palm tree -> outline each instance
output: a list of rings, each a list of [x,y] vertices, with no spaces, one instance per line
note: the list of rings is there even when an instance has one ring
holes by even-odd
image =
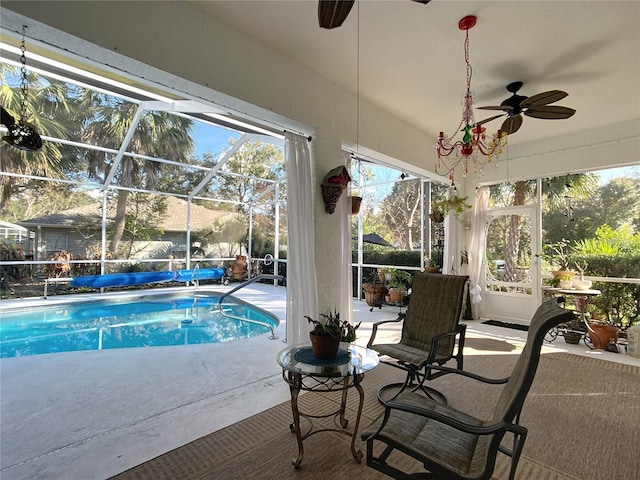
[[[26,100],[26,120],[33,125],[40,135],[69,139],[70,133],[80,128],[80,121],[77,114],[79,109],[76,99],[70,94],[71,86],[62,82],[49,79],[35,73],[27,73],[28,93]],[[47,178],[64,178],[64,172],[77,160],[71,149],[63,145],[45,141],[42,149],[36,152],[20,150],[5,142],[0,147],[0,171],[8,173],[39,176]],[[0,103],[19,121],[23,97],[21,87],[20,69],[0,63],[1,86],[0,91]],[[27,185],[28,181],[12,176],[1,175],[0,180],[0,213],[4,208],[8,200]]]
[[[155,111],[144,111],[137,124],[133,123],[138,108],[136,104],[94,92],[88,92],[91,104],[96,105],[94,113],[83,131],[82,138],[86,143],[114,149],[119,149],[129,129],[134,128],[135,132],[126,148],[128,152],[178,161],[186,159],[193,149],[193,140],[190,136],[194,121],[167,112]],[[115,182],[118,186],[126,188],[142,188],[152,191],[157,183],[162,164],[158,162],[137,159],[125,154],[120,161]],[[129,190],[119,188],[117,195],[114,231],[108,249],[112,256],[116,254],[118,245],[124,234]],[[94,150],[86,152],[90,174],[105,180],[111,168],[111,160],[106,153]]]

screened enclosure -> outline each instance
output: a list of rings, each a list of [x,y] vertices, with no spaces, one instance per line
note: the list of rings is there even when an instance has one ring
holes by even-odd
[[[83,275],[218,266],[227,268],[239,256],[248,258],[247,277],[259,272],[284,273],[286,258],[286,179],[282,135],[272,134],[262,128],[218,118],[214,108],[186,100],[162,99],[156,94],[104,79],[93,79],[92,84],[78,74],[45,73],[36,67],[26,73],[28,89],[25,97],[24,72],[11,62],[0,64],[2,79],[1,103],[16,118],[27,101],[28,117],[43,139],[43,149],[33,152],[23,151],[6,142],[1,142],[0,215],[2,222],[2,295],[11,297],[23,284],[40,288],[45,279]]]

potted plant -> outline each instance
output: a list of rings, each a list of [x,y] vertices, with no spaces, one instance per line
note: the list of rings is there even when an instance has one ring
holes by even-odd
[[[398,304],[402,303],[407,292],[407,286],[412,282],[412,277],[410,273],[406,271],[397,269],[390,269],[391,278],[387,283],[387,287],[389,291],[389,303]]]
[[[592,281],[584,278],[584,273],[588,265],[586,261],[582,263],[575,263],[577,269],[579,273],[579,278],[573,278],[573,286],[578,290],[586,290],[590,289],[592,285]]]
[[[571,263],[570,249],[568,241],[564,240],[554,244],[545,245],[543,251],[542,258],[546,260],[551,266],[551,268],[557,268],[550,271],[554,278],[554,285],[557,286],[563,278],[569,276],[569,280],[575,276],[576,272],[570,270],[569,267]]]
[[[445,216],[443,210],[437,208],[433,206],[432,207],[430,215],[429,213],[429,218],[430,218],[432,222],[439,223],[443,222]]]
[[[377,306],[381,304],[387,292],[387,288],[385,284],[379,283],[363,283],[362,287],[365,295],[365,302],[370,306]]]
[[[467,210],[472,208],[470,204],[467,203],[468,198],[467,196],[463,197],[456,195],[444,200],[433,202],[431,207],[433,212],[439,212],[445,217],[449,212],[453,212],[456,219],[460,219],[460,216]]]
[[[426,257],[425,260],[425,272],[432,273],[438,273],[440,268],[440,267],[437,260],[433,258]]]
[[[340,342],[353,342],[356,338],[356,331],[360,324],[353,325],[347,321],[340,319],[339,312],[336,310],[327,314],[321,314],[322,319],[318,320],[305,316],[309,323],[313,325],[310,335],[314,356],[320,359],[332,359],[336,357]]]
[[[572,275],[569,275],[571,274],[565,272],[560,278],[559,283],[559,287],[562,289],[568,290],[572,288],[573,284],[572,279]]]

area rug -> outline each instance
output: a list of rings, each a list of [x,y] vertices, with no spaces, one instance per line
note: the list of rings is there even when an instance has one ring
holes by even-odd
[[[522,413],[521,423],[530,430],[516,478],[542,480],[607,480],[640,478],[640,367],[615,363],[563,353],[543,354],[535,380]],[[291,479],[326,479],[381,480],[387,477],[355,461],[349,451],[349,437],[333,432],[320,432],[304,441],[304,458],[300,469],[294,469],[291,462],[297,454],[296,440],[289,428],[292,419],[289,401],[192,442],[115,476],[112,480]],[[476,415],[488,416],[501,387],[479,384],[471,380],[447,375],[431,383],[447,396],[451,405],[465,409]],[[400,370],[381,364],[364,378],[365,400],[361,425],[367,425],[382,409],[374,394],[380,385],[403,378]],[[496,378],[509,375],[518,356],[506,354],[465,356],[465,369]],[[339,402],[339,396],[332,394],[304,394],[299,399],[303,409],[323,413]],[[509,471],[509,460],[501,454],[493,479],[507,480]],[[348,418],[354,420],[357,395],[350,395]],[[407,458],[406,468],[418,470]],[[364,452],[364,443],[358,439],[358,445]]]

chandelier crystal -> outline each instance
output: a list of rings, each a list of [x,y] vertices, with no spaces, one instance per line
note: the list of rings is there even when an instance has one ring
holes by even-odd
[[[490,136],[487,135],[486,130],[481,124],[475,122],[473,111],[474,100],[471,90],[472,69],[469,59],[469,31],[476,23],[477,18],[471,15],[463,18],[459,21],[458,27],[466,33],[464,48],[466,68],[466,90],[462,99],[462,118],[454,134],[450,136],[440,132],[435,145],[436,153],[438,158],[435,168],[436,173],[446,176],[452,181],[456,169],[460,169],[464,178],[467,174],[471,165],[475,174],[483,174],[485,165],[498,157],[507,143],[507,134],[500,130]],[[463,134],[461,139],[455,140],[456,135],[461,132]]]

